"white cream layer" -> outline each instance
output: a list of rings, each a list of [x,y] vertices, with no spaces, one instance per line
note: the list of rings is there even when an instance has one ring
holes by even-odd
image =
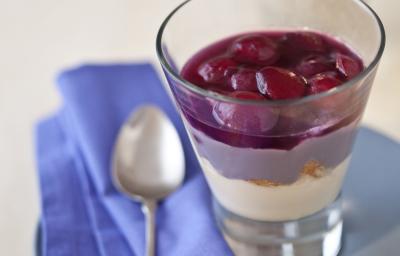
[[[280,221],[293,220],[308,216],[319,211],[333,202],[338,195],[349,163],[350,157],[347,158],[335,168],[330,170],[326,170],[326,174],[322,177],[316,178],[306,175],[302,175],[301,178],[294,183],[289,185],[271,186],[261,186],[242,180],[227,179],[216,171],[207,159],[200,157],[200,162],[203,169],[209,185],[214,195],[221,204],[229,210],[241,216],[262,221]]]

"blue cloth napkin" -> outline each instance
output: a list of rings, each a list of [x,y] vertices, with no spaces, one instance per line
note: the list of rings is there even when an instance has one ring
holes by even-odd
[[[145,237],[144,218],[139,204],[131,201],[117,192],[112,184],[110,177],[110,163],[111,151],[119,129],[131,111],[143,104],[155,104],[162,108],[175,124],[183,143],[187,167],[185,182],[181,188],[161,203],[158,212],[157,247],[158,255],[203,255],[232,255],[218,230],[212,215],[210,193],[200,169],[181,121],[165,91],[153,67],[148,64],[134,64],[130,65],[89,65],[66,71],[59,75],[57,82],[64,104],[58,113],[38,124],[36,131],[37,158],[40,184],[42,209],[43,253],[50,256],[67,255],[118,255],[145,255]]]

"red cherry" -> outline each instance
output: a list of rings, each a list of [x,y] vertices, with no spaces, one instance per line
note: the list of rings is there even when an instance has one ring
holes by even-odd
[[[323,52],[327,49],[326,48],[324,41],[322,37],[316,33],[312,32],[290,32],[285,35],[283,40],[286,47],[284,48],[287,48],[296,49],[300,51],[319,52]]]
[[[268,95],[272,100],[289,99],[302,97],[306,91],[306,82],[304,78],[288,70],[280,68],[274,67],[267,67],[257,72],[256,76],[259,90],[263,95]]]
[[[307,78],[326,71],[333,70],[334,70],[334,66],[332,60],[326,57],[321,55],[317,55],[313,54],[306,57],[302,59],[295,69],[297,73],[302,75]]]
[[[258,93],[246,91],[237,91],[230,93],[229,97],[230,96],[236,98],[242,99],[257,100],[266,100],[265,97],[264,97]]]
[[[362,67],[360,63],[355,59],[349,56],[342,54],[338,53],[337,55],[336,53],[336,67],[346,78],[350,79],[356,76],[362,71]]]
[[[272,64],[278,60],[279,56],[278,49],[278,45],[273,41],[267,37],[259,35],[250,35],[241,37],[234,41],[232,45],[229,50],[233,57],[236,61],[248,64],[263,65],[268,65]]]
[[[238,66],[231,66],[227,68],[225,72],[225,77],[227,78],[227,82],[229,83],[232,76],[240,71],[241,68]]]
[[[215,84],[223,84],[227,81],[227,77],[229,77],[231,70],[230,68],[233,68],[237,66],[237,63],[233,60],[231,58],[222,56],[223,57],[212,58],[214,59],[209,60],[200,66],[198,70],[198,74],[202,77],[205,82]]]
[[[319,74],[316,75],[322,75],[331,77],[341,81],[345,80],[344,79],[343,77],[339,72],[335,71],[326,71],[328,72],[323,72]]]
[[[331,75],[332,74],[326,73],[327,74],[322,73],[317,75],[313,77],[309,80],[309,84],[308,93],[311,94],[315,94],[323,92],[331,89],[341,84],[343,82],[342,81],[338,79]]]
[[[253,91],[258,92],[256,77],[256,71],[251,69],[241,69],[236,73],[231,76],[230,83],[232,88],[236,91]]]
[[[264,106],[249,105],[223,102],[218,102],[213,109],[213,115],[215,120],[223,127],[234,130],[253,135],[256,134],[260,134],[270,130],[274,127],[278,119],[278,114],[274,111]],[[242,99],[265,100],[263,96],[255,92],[237,91],[230,94],[231,97]]]

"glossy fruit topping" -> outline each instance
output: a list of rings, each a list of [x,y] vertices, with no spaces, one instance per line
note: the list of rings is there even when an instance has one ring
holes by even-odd
[[[201,65],[198,70],[198,74],[202,77],[205,82],[213,84],[224,84],[229,76],[229,68],[236,67],[237,63],[230,58],[228,57],[217,57],[212,59],[211,59]]]
[[[308,78],[317,74],[320,73],[332,70],[335,70],[334,61],[328,57],[321,55],[312,54],[307,56],[301,60],[295,69],[297,73],[307,78]]]
[[[244,68],[245,69],[241,69],[236,73],[231,76],[230,83],[232,88],[236,91],[247,91],[258,92],[256,77],[256,70]]]
[[[345,76],[349,79],[353,78],[354,77],[361,72],[362,68],[358,61],[355,59],[349,56],[342,54],[336,54],[336,68]]]
[[[288,70],[280,68],[272,67],[267,67],[257,72],[256,78],[257,77],[258,88],[261,94],[268,96],[271,100],[278,100],[298,98],[304,96],[306,92],[306,81],[300,76]]]
[[[269,130],[274,127],[278,119],[278,115],[272,111],[261,108],[253,105],[243,104],[237,104],[225,102],[218,102],[214,107],[213,111],[213,115],[218,124],[219,124],[223,127],[243,132],[258,133],[265,132]],[[265,98],[258,93],[250,92],[237,91],[230,94],[231,97],[242,99],[265,100]]]
[[[279,58],[278,45],[272,40],[265,36],[259,35],[249,35],[238,38],[231,46],[229,51],[233,56],[236,61],[248,64],[261,65],[268,65],[272,64]]]
[[[315,33],[311,32],[290,32],[292,33],[287,33],[284,38],[283,43],[285,44],[285,48],[294,50],[312,52],[323,52],[326,50],[326,46],[324,41],[322,37]]]
[[[322,73],[313,77],[309,80],[309,84],[308,93],[311,94],[315,94],[330,90],[331,89],[337,86],[342,83],[342,82],[333,75],[333,73]]]

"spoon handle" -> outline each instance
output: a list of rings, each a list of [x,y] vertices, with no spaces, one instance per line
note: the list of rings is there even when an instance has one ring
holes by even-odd
[[[150,200],[148,199],[144,201],[142,209],[145,215],[146,219],[146,255],[149,256],[154,256],[155,254],[155,224],[156,226],[155,219],[157,207],[157,202],[154,200]]]

